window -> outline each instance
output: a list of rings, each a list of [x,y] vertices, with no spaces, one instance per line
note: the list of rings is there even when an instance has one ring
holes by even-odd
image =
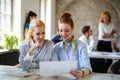
[[[2,40],[2,36],[6,33],[7,33],[11,32],[12,28],[11,26],[12,24],[11,25],[12,21],[12,0],[0,0],[0,42]]]

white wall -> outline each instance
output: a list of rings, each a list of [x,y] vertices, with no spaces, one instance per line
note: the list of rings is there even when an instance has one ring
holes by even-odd
[[[56,9],[55,11],[56,7],[56,0],[41,0],[41,17],[40,17],[45,24],[46,26],[46,37],[47,39],[51,39],[51,37],[54,33],[55,34],[56,31],[55,26],[55,13]]]
[[[13,15],[13,23],[14,29],[14,33],[18,35],[18,38],[19,36],[21,40],[23,38],[22,35],[23,37],[23,32],[24,26],[25,18],[28,12],[31,10],[35,12],[37,15],[39,19],[40,15],[40,0],[14,0],[14,1],[13,5],[14,3],[13,7],[14,5],[13,13],[14,17]]]
[[[38,18],[41,18],[45,24],[46,26],[46,37],[47,39],[51,39],[51,36],[56,32],[55,25],[55,10],[56,6],[55,3],[56,5],[56,0],[14,0],[14,4],[13,7],[14,5],[13,13],[14,17],[13,15],[13,21],[14,33],[21,39],[23,39],[23,33],[25,18],[27,14],[30,10],[34,11],[38,16]],[[41,17],[40,15],[41,13]]]

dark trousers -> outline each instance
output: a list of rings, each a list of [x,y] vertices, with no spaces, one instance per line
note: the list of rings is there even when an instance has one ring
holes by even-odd
[[[120,60],[116,61],[118,62],[113,63],[113,65],[111,67],[111,71],[115,74],[120,74]]]
[[[93,72],[106,73],[108,69],[112,63],[112,59],[102,59],[94,58],[90,58],[90,62],[93,70]],[[97,46],[97,51],[110,52],[112,52],[111,41],[103,41],[99,40]]]

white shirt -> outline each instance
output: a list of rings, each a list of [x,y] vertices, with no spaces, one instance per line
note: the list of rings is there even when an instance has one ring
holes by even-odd
[[[92,51],[94,48],[95,41],[92,39],[88,39],[83,35],[78,39],[80,40],[86,44],[87,46],[88,53],[92,52]]]
[[[107,25],[103,23],[99,23],[99,33],[98,40],[111,41],[113,39],[111,38],[104,38],[102,37],[106,32],[106,34],[110,34],[114,28],[113,24],[110,23]]]

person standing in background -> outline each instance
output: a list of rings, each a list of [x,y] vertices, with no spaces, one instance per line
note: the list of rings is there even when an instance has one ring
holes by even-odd
[[[108,52],[112,52],[112,47],[111,43],[112,39],[115,37],[116,29],[115,31],[114,26],[111,22],[111,16],[109,12],[107,11],[105,11],[101,13],[99,27],[99,34],[98,38],[97,51]],[[98,68],[98,69],[102,67],[101,66],[104,66],[105,68],[106,69],[102,68],[104,69],[103,73],[104,71],[106,73],[108,69],[112,62],[112,59],[102,59],[101,62],[105,63],[105,65],[100,64],[102,65],[100,65],[99,63],[101,61],[98,61],[98,63],[97,63],[99,67]]]
[[[35,12],[31,11],[29,11],[28,15],[26,17],[24,27],[24,37],[25,37],[28,31],[30,23],[32,20],[37,18],[37,14]]]
[[[83,26],[82,30],[82,34],[84,34],[78,39],[80,40],[86,44],[87,45],[88,53],[92,52],[94,48],[95,40],[94,42],[92,31],[89,25],[85,25],[87,26]]]

